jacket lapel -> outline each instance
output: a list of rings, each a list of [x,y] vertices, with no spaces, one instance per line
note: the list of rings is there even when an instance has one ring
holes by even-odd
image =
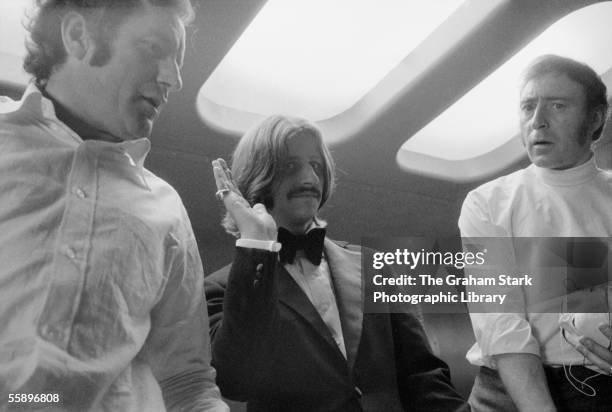
[[[283,266],[282,264],[277,263],[278,276],[278,298],[283,304],[289,307],[304,318],[328,344],[332,346],[340,357],[345,359],[335,342],[329,330],[322,319],[319,314],[306,295]]]
[[[346,349],[349,368],[353,367],[360,342],[363,322],[362,287],[361,264],[361,254],[341,247],[326,237],[324,245],[326,257],[330,270],[340,317],[345,345]]]

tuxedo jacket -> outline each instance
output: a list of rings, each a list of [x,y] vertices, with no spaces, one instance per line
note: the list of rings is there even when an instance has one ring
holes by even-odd
[[[328,328],[311,302],[279,261],[277,253],[238,247],[233,264],[208,276],[205,281],[212,340],[212,362],[217,371],[217,382],[225,398],[248,402],[247,410],[254,411],[466,411],[470,408],[452,387],[447,365],[432,354],[420,322],[410,313],[391,314],[387,313],[364,314],[362,308],[361,253],[345,243],[337,243],[325,238],[324,251],[333,282],[347,354],[346,359],[335,342]]]

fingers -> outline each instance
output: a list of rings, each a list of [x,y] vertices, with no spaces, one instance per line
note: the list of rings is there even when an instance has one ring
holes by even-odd
[[[233,180],[231,172],[226,163],[223,159],[217,159],[212,162],[213,172],[217,188],[217,197],[222,200],[227,211],[234,220],[239,231],[242,237],[259,240],[272,240],[276,239],[276,225],[274,220],[268,212],[263,204],[258,203],[251,207],[245,198],[241,194]]]
[[[262,203],[258,203],[253,206],[253,211],[258,214],[261,215],[267,213],[267,211],[265,207]]]
[[[222,191],[227,190],[234,192],[242,196],[235,183],[233,179],[232,174],[230,169],[222,158],[220,158],[212,161],[213,171],[218,191]]]
[[[232,178],[230,169],[227,166],[227,165],[223,159],[219,159],[212,161],[213,171],[214,176],[217,187],[217,195],[221,194],[222,197],[220,199],[224,198],[226,194],[229,194],[229,192],[233,192],[242,197],[241,193],[237,188]]]
[[[233,179],[232,178],[231,170],[228,166],[226,162],[223,158],[221,158],[217,159],[218,162],[221,167],[226,174],[229,180]]]
[[[231,190],[239,194],[240,194],[240,192],[237,187],[237,186],[234,181],[231,170],[228,166],[224,159],[220,158],[219,157],[218,162],[224,173],[225,179],[226,188]]]
[[[589,338],[584,338],[580,340],[581,345],[577,346],[576,349],[604,373],[608,375],[612,375],[612,352]]]
[[[599,330],[609,339],[612,340],[612,327],[606,324],[599,326]]]
[[[220,161],[223,159],[212,160],[213,172],[217,188],[219,190],[229,189],[227,182],[228,182],[228,178],[226,173]]]

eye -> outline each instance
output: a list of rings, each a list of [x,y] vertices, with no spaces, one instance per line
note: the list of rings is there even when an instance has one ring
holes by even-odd
[[[312,168],[315,172],[321,172],[323,169],[323,165],[318,161],[311,161],[310,164]]]
[[[561,111],[565,109],[566,107],[567,106],[563,103],[557,102],[553,102],[552,104],[552,108],[557,111]]]
[[[535,107],[536,106],[532,103],[525,103],[520,106],[522,112],[525,113],[529,113],[533,111]]]
[[[288,172],[295,170],[297,167],[297,163],[294,161],[289,161],[285,163],[284,167],[285,171],[289,171]]]

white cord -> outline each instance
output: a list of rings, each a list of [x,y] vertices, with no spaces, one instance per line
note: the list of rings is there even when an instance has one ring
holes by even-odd
[[[593,397],[597,396],[597,392],[595,388],[587,383],[587,381],[602,374],[597,372],[581,381],[574,376],[571,372],[572,365],[567,365],[563,363],[562,365],[566,379],[575,389],[586,396]],[[560,348],[563,358],[564,347],[562,338],[566,340],[565,341],[569,342],[565,336],[565,330],[562,328],[560,328]],[[589,391],[588,393],[583,390],[576,385],[574,381],[579,384],[580,384],[582,388],[586,387]]]

